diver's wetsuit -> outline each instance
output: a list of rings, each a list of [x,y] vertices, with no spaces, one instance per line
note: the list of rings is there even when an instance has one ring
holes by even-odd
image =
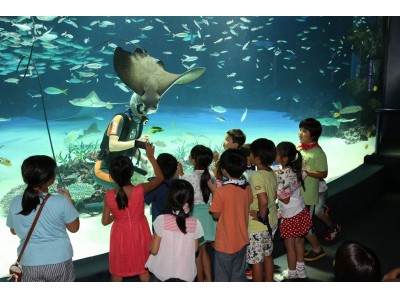
[[[107,189],[112,189],[117,186],[114,181],[110,177],[108,168],[112,159],[119,155],[127,156],[132,158],[138,149],[136,147],[120,151],[109,151],[109,135],[116,135],[119,137],[118,141],[131,141],[140,137],[142,133],[144,123],[148,118],[143,118],[139,121],[133,117],[133,115],[128,111],[125,113],[120,113],[114,116],[107,128],[104,134],[100,149],[101,149],[94,167],[94,181]],[[129,127],[125,125],[129,122]]]

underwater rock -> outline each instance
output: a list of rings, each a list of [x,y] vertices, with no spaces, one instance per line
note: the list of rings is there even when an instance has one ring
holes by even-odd
[[[357,119],[354,118],[352,119],[336,118],[318,118],[318,120],[321,124],[323,126],[335,126],[338,128],[339,128],[341,123],[353,122]]]
[[[349,114],[353,114],[359,112],[363,110],[361,106],[357,105],[351,105],[353,106],[348,106],[339,110],[340,115]]]
[[[78,177],[77,174],[73,173],[74,174],[69,174],[69,175],[63,178],[63,183],[68,186],[69,185],[71,185],[77,182],[78,181]]]

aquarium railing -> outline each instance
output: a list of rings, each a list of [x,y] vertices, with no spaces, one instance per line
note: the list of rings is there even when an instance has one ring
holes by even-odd
[[[378,155],[382,154],[389,155],[396,155],[400,156],[400,123],[398,117],[400,114],[400,109],[394,108],[381,108],[376,110],[377,115],[376,124],[376,135],[375,154]],[[398,116],[396,117],[389,118],[392,116]]]

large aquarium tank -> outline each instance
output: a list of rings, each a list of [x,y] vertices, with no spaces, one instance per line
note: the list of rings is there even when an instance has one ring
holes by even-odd
[[[104,132],[114,115],[126,110],[133,92],[115,72],[113,61],[114,51],[118,46],[132,54],[138,47],[162,62],[167,73],[180,74],[201,66],[207,70],[196,80],[186,84],[174,85],[162,96],[157,111],[149,116],[149,121],[142,133],[149,134],[158,154],[165,152],[172,154],[182,163],[186,173],[191,171],[187,156],[194,145],[201,144],[221,153],[226,132],[230,129],[241,129],[247,136],[247,144],[262,136],[275,142],[288,141],[298,144],[298,125],[303,118],[314,117],[322,123],[323,131],[319,143],[327,155],[329,171],[327,181],[340,177],[362,164],[364,156],[374,152],[375,140],[376,108],[380,107],[381,72],[382,68],[384,17],[301,17],[208,16],[84,17],[0,17],[0,178],[0,275],[6,275],[10,264],[16,257],[18,238],[10,233],[5,224],[10,200],[24,190],[20,167],[24,159],[31,155],[44,154],[55,158],[58,165],[58,176],[53,188],[62,187],[69,189],[80,213],[81,226],[79,232],[71,235],[75,260],[108,252],[110,226],[104,227],[101,223],[102,205],[105,189],[94,183],[92,172]],[[152,174],[150,169],[148,175],[134,174],[134,184],[146,181]],[[149,206],[144,209],[150,224]]]

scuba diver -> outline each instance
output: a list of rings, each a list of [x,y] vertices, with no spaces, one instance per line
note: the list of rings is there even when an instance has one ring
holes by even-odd
[[[109,177],[108,167],[112,159],[119,155],[131,157],[136,156],[135,172],[143,175],[147,175],[147,159],[141,156],[139,148],[145,148],[144,142],[148,141],[149,135],[142,135],[143,127],[148,121],[147,115],[156,112],[162,96],[171,87],[176,84],[183,85],[191,82],[197,79],[205,72],[205,68],[201,67],[197,67],[189,70],[181,74],[175,74],[165,71],[163,63],[159,60],[151,56],[144,50],[137,47],[133,53],[124,50],[120,47],[117,47],[114,52],[113,60],[114,70],[123,83],[127,86],[134,92],[130,100],[129,108],[123,113],[119,113],[115,115],[109,124],[104,134],[99,153],[94,168],[94,181],[107,189],[112,189],[116,187],[116,183]],[[142,162],[139,169],[139,161]]]
[[[148,141],[149,135],[142,135],[143,128],[148,122],[147,115],[156,112],[157,107],[148,107],[144,104],[139,95],[133,93],[129,104],[129,108],[123,113],[119,113],[115,115],[109,124],[104,134],[97,160],[94,166],[93,172],[95,182],[107,189],[114,189],[117,185],[109,176],[108,166],[113,158],[119,155],[127,156],[131,158],[136,157],[137,161],[135,164],[135,172],[143,175],[147,175],[147,166],[148,159],[141,155],[139,148],[144,148],[144,142]],[[141,162],[139,168],[139,162]]]

